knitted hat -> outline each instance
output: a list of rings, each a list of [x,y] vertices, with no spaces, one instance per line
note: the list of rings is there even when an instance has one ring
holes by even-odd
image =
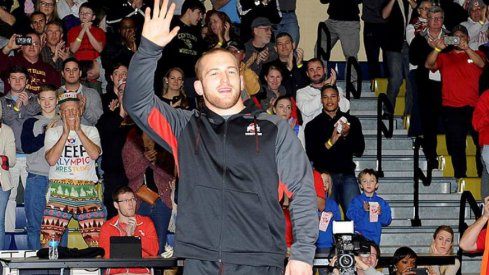
[[[314,184],[317,197],[324,199],[326,199],[326,195],[325,193],[323,180],[320,173],[318,171],[314,170],[313,169]]]
[[[60,93],[58,96],[58,105],[60,105],[65,102],[70,101],[80,101],[80,100],[77,93],[75,92],[63,92],[65,93]]]

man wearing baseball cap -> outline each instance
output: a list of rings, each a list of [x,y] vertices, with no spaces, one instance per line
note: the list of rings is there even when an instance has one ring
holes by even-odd
[[[278,57],[276,52],[274,43],[271,42],[272,34],[273,36],[272,24],[268,18],[264,17],[258,17],[251,22],[252,35],[252,39],[245,43],[245,55],[244,59],[246,64],[251,64],[249,67],[259,76],[261,71],[263,64],[274,60]]]

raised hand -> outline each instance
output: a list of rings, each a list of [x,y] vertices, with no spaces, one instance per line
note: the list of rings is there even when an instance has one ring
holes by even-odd
[[[170,24],[173,17],[174,12],[175,8],[175,4],[173,2],[168,9],[168,0],[163,0],[163,5],[159,8],[160,4],[160,0],[155,0],[152,15],[151,17],[151,9],[147,8],[145,12],[145,20],[142,32],[142,36],[154,43],[162,47],[166,46],[177,34],[179,30],[179,27],[175,27],[170,32]]]
[[[325,79],[324,85],[335,85],[336,83],[337,76],[336,75],[336,71],[332,68],[330,72],[330,76],[326,81]]]

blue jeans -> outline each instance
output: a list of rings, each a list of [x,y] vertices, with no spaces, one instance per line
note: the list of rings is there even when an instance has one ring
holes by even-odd
[[[333,184],[332,189],[333,198],[334,198],[336,202],[340,204],[345,215],[351,202],[353,198],[360,194],[360,191],[356,177],[352,174],[332,173],[331,175]]]
[[[0,187],[0,249],[4,249],[5,241],[5,216],[7,204],[10,196],[11,190],[5,191],[3,191]]]
[[[159,254],[161,254],[164,250],[166,242],[166,238],[168,227],[170,221],[171,215],[172,210],[165,205],[159,198],[155,204],[156,205],[152,206],[144,202],[142,202],[138,210],[138,215],[148,216],[151,218],[155,226],[157,232],[159,244]]]
[[[46,196],[48,189],[48,177],[40,175],[29,173],[27,178],[26,185],[26,189],[24,195],[24,202],[27,221],[28,248],[32,250],[37,250],[41,248],[40,239],[41,228],[41,224],[44,213],[46,206]]]
[[[296,47],[298,47],[300,39],[300,28],[298,24],[298,20],[295,12],[287,12],[289,13],[284,13],[282,14],[282,18],[280,22],[277,27],[276,35],[282,32],[285,32],[291,35],[294,41]]]
[[[389,51],[385,51],[385,60],[387,67],[389,75],[388,80],[387,92],[387,96],[392,105],[394,109],[396,104],[396,99],[398,95],[403,79],[408,79],[409,67],[409,48],[407,44],[408,43],[404,43],[401,52]],[[407,90],[410,89],[408,81],[407,83]]]

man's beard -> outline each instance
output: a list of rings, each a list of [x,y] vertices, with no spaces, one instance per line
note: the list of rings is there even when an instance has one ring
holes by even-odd
[[[315,84],[320,84],[324,82],[326,77],[325,73],[321,78],[317,80],[313,80],[312,83]]]

